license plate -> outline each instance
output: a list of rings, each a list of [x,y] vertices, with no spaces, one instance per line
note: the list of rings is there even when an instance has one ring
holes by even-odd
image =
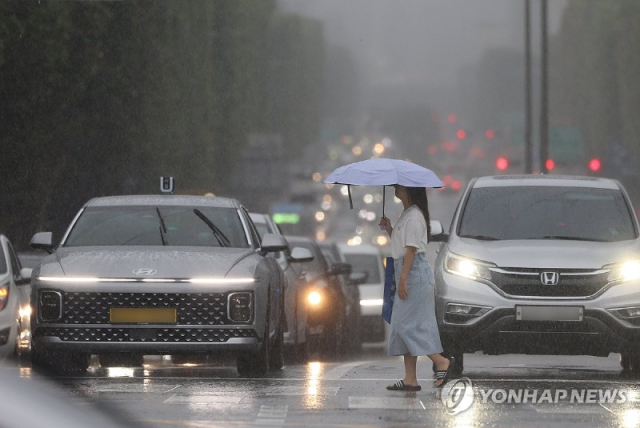
[[[567,306],[516,306],[516,319],[520,321],[583,321],[584,307]]]
[[[152,324],[175,324],[177,321],[177,312],[176,308],[110,308],[110,323]]]

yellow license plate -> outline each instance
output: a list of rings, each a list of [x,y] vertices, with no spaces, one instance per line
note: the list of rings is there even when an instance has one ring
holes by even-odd
[[[177,321],[177,312],[176,308],[110,308],[110,323],[125,323],[148,324],[166,323],[175,324]]]

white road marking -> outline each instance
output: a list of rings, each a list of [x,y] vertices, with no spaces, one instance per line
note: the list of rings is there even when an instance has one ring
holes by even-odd
[[[371,362],[367,361],[360,361],[358,362],[354,362],[341,365],[332,369],[325,373],[322,377],[323,380],[335,380],[340,379],[348,372],[354,368],[361,365],[366,364]]]
[[[367,397],[349,396],[349,409],[373,409],[396,410],[424,410],[428,407],[434,407],[428,401],[426,406],[419,398],[413,397],[409,398],[401,397]]]
[[[173,395],[165,400],[164,403],[171,404],[195,404],[199,403],[206,404],[239,404],[244,397],[245,396],[232,396],[224,395],[226,396],[216,395]]]
[[[270,391],[265,394],[269,396],[280,395],[302,396],[309,395],[336,395],[340,388],[338,387],[310,386],[281,386],[275,387]]]
[[[258,416],[254,423],[256,425],[279,426],[283,426],[287,415],[288,409],[288,405],[262,405],[258,414]]]

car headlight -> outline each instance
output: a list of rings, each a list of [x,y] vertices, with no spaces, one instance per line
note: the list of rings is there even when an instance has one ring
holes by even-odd
[[[323,300],[323,296],[321,292],[317,290],[312,290],[307,296],[307,302],[308,302],[310,306],[315,307],[319,306],[321,304]]]
[[[608,278],[608,282],[624,282],[637,279],[640,279],[640,260],[630,260],[623,263],[616,265],[612,266]]]
[[[230,321],[238,323],[249,323],[252,321],[253,307],[253,294],[250,292],[235,292],[228,295],[228,317]]]
[[[0,310],[4,309],[8,301],[9,297],[9,285],[7,284],[2,284],[4,285],[0,285]]]
[[[490,265],[476,260],[462,257],[449,253],[446,256],[444,266],[445,271],[460,276],[476,280],[480,278],[482,279],[491,280]]]

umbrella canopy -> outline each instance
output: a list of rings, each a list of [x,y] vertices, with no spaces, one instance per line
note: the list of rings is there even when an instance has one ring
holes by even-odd
[[[331,173],[323,182],[333,184],[356,185],[372,185],[389,186],[398,184],[408,187],[424,187],[437,188],[444,187],[444,183],[439,179],[433,171],[413,163],[403,160],[383,158],[375,158],[353,163],[338,168]]]
[[[383,186],[383,217],[384,215],[384,186],[390,186],[398,184],[407,187],[419,187],[440,188],[445,186],[443,182],[439,179],[433,171],[416,164],[403,160],[383,158],[374,158],[357,162],[342,166],[333,171],[323,182],[328,184],[359,185],[364,185]],[[349,186],[349,194],[350,208],[353,209],[353,203]]]

